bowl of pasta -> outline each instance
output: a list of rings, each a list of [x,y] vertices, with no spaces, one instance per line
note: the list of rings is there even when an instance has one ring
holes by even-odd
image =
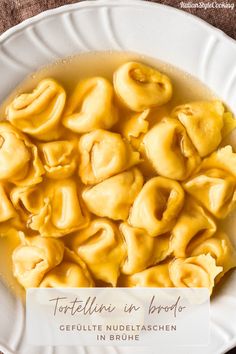
[[[0,233],[0,275],[1,317],[0,348],[4,353],[31,354],[33,349],[27,345],[25,334],[25,290],[34,287],[206,287],[211,294],[211,338],[208,347],[191,348],[191,353],[222,354],[236,344],[235,312],[236,304],[236,147],[236,70],[236,42],[196,17],[166,6],[133,0],[126,1],[100,0],[69,5],[43,13],[9,30],[0,37],[0,98],[1,102],[0,143]],[[86,353],[152,353],[152,349],[144,347],[87,347]],[[33,354],[56,353],[84,353],[84,347],[35,347]],[[189,348],[176,348],[176,353],[189,353]]]

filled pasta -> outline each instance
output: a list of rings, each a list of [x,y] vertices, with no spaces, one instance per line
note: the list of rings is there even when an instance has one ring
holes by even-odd
[[[180,121],[186,129],[187,133],[198,152],[201,157],[203,157],[209,154],[215,150],[219,145],[222,139],[222,130],[224,126],[224,115],[225,109],[223,104],[219,101],[207,101],[193,102],[176,107],[172,113],[172,116],[179,119]]]
[[[211,294],[215,283],[215,279],[217,275],[221,272],[223,268],[216,265],[215,259],[209,254],[205,255],[201,254],[202,255],[185,258],[178,258],[173,260],[169,265],[169,272],[170,278],[173,283],[175,287],[194,287],[192,288],[204,287],[209,289],[209,293]]]
[[[173,284],[170,278],[169,273],[169,268],[168,263],[164,263],[164,264],[157,265],[144,270],[141,272],[136,273],[131,275],[122,275],[119,280],[119,286],[124,287],[161,287],[159,288],[166,287],[173,287]]]
[[[148,159],[150,160],[156,171],[159,175],[177,180],[184,180],[192,174],[201,160],[196,150],[189,139],[185,129],[181,123],[177,119],[171,118],[164,118],[151,129],[148,131],[143,140],[146,154]]]
[[[216,224],[214,220],[209,213],[193,200],[188,198],[185,202],[184,206],[171,233],[171,247],[175,256],[178,257],[186,257],[188,250],[199,244],[212,236],[216,231]]]
[[[191,256],[198,256],[202,254],[210,254],[216,261],[216,265],[222,267],[222,271],[218,274],[216,278],[216,283],[222,278],[225,273],[231,269],[236,267],[236,251],[229,238],[223,231],[219,231],[212,237],[207,239],[194,248],[193,248],[191,252]]]
[[[66,94],[64,89],[57,81],[50,79],[45,79],[39,82],[38,86],[30,93],[23,93],[16,97],[9,105],[6,111],[7,119],[17,128],[21,131],[30,135],[40,140],[49,140],[57,138],[61,132],[59,127],[60,125],[60,121],[64,108],[66,100]]]
[[[72,250],[82,258],[87,265],[94,279],[100,280],[113,286],[116,286],[117,280],[120,273],[120,268],[124,261],[125,249],[123,239],[116,225],[108,219],[103,218],[93,219],[89,226],[79,231],[72,235],[68,236],[67,244]]]
[[[150,236],[155,237],[170,231],[173,227],[184,203],[184,192],[180,184],[176,181],[161,177],[153,177],[145,184],[135,200],[129,216],[129,222],[132,226],[145,229]]]
[[[140,154],[134,151],[128,142],[122,139],[122,138],[119,134],[99,129],[87,134],[83,135],[80,140],[79,145],[80,156],[81,160],[79,168],[79,174],[81,179],[84,184],[96,184],[133,166],[140,162]]]
[[[60,237],[86,226],[89,220],[89,214],[84,205],[80,196],[79,186],[77,184],[73,179],[64,179],[62,180],[46,180],[43,185],[43,189],[31,188],[16,188],[11,191],[11,199],[13,204],[18,211],[22,218],[27,224],[28,228],[39,232],[42,237]]]
[[[136,167],[126,171],[109,178],[100,183],[96,185],[91,187],[85,188],[82,194],[82,197],[89,211],[98,216],[104,217],[108,217],[114,220],[126,220],[128,216],[130,208],[141,189],[143,185],[143,177],[140,171]]]
[[[132,227],[127,223],[120,223],[120,230],[125,240],[126,250],[126,254],[125,261],[122,266],[121,271],[124,274],[132,274],[140,272],[151,266],[156,264],[162,261],[166,258],[171,254],[170,239],[170,234],[159,236],[158,238],[154,238],[148,235],[144,229],[136,228]]]
[[[39,150],[41,154],[41,158],[45,172],[45,176],[49,178],[56,179],[61,179],[70,177],[75,171],[77,167],[78,154],[77,149],[76,142],[72,141],[53,141],[39,144]]]
[[[26,237],[22,236],[22,244],[17,247],[14,251],[12,255],[13,269],[13,273],[16,278],[21,285],[26,289],[32,287],[38,287],[44,276],[47,272],[56,266],[62,261],[64,253],[64,245],[62,241],[56,239],[50,238],[43,238],[39,236],[30,237]]]
[[[236,155],[230,146],[222,148],[215,152],[203,161],[198,172],[186,181],[183,185],[185,190],[216,217],[221,219],[226,217],[236,206],[236,170],[235,166],[236,160]]]
[[[124,104],[131,110],[139,112],[152,107],[164,105],[166,103],[171,99],[172,93],[172,85],[169,78],[155,69],[149,66],[136,62],[127,62],[119,67],[114,74],[113,79],[114,87],[117,95]]]
[[[48,272],[47,272],[39,286],[45,288],[58,288],[87,287],[93,287],[94,283],[85,263],[83,262],[81,258],[72,251],[65,247],[64,256],[62,262],[54,268]]]
[[[42,175],[44,174],[44,170],[38,154],[38,150],[36,146],[23,134],[17,130],[17,129],[7,122],[0,122],[0,181],[4,181],[11,182],[17,185],[27,186],[36,184],[42,181]]]
[[[117,112],[114,103],[114,94],[112,85],[107,79],[100,77],[94,77],[86,79],[79,82],[72,95],[69,99],[67,105],[62,121],[65,127],[77,133],[86,133],[96,129],[109,129],[117,122],[118,118]]]

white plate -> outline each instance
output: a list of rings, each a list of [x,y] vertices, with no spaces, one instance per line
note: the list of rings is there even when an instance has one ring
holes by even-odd
[[[0,37],[0,102],[6,97],[26,75],[40,67],[59,58],[65,57],[79,52],[113,50],[137,52],[168,62],[198,77],[226,102],[236,114],[236,42],[203,21],[176,9],[166,6],[134,0],[98,0],[88,1],[51,10],[32,18],[9,30]],[[171,354],[172,350],[148,348],[80,347],[62,347],[28,348],[24,340],[24,307],[20,300],[14,297],[4,285],[0,282],[0,349],[6,354],[106,354]],[[236,345],[236,272],[234,271],[227,277],[220,295],[213,298],[211,309],[211,342],[207,348],[181,348],[177,353],[223,354],[229,349]],[[236,228],[235,218],[232,218],[229,228],[233,232]]]

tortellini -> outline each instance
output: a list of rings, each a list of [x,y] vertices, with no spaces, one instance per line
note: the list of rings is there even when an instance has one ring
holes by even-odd
[[[71,96],[68,101],[66,110],[63,119],[63,123],[66,128],[78,133],[84,133],[89,132],[95,129],[109,129],[117,122],[118,118],[117,112],[114,103],[114,97],[113,88],[110,82],[104,78],[100,77],[92,77],[94,78],[85,79],[80,82]]]
[[[87,268],[85,263],[80,259],[80,257],[70,250],[65,248],[64,256],[62,262],[46,274],[39,286],[46,288],[57,288],[55,287],[63,288],[70,287],[68,288],[75,287],[93,287],[94,283],[92,278]]]
[[[126,171],[109,178],[102,182],[94,186],[86,188],[85,189],[82,194],[82,197],[89,211],[98,216],[104,217],[108,217],[114,220],[126,220],[128,216],[130,208],[141,189],[143,185],[143,177],[140,171],[136,167]]]
[[[7,118],[11,123],[13,125],[21,131],[41,140],[48,140],[56,138],[60,133],[59,123],[63,112],[66,100],[66,93],[62,86],[53,79],[43,79],[31,93],[23,93],[14,99],[7,108],[6,115],[7,113]]]
[[[132,226],[145,229],[149,235],[154,237],[165,233],[171,230],[175,224],[177,218],[184,204],[184,192],[180,184],[176,181],[161,177],[155,177],[147,181],[135,200],[129,217],[129,222]]]
[[[47,272],[56,266],[62,261],[64,253],[64,245],[62,241],[56,239],[50,238],[43,238],[39,236],[32,237],[22,237],[22,244],[15,249],[12,256],[13,266],[13,272],[19,283],[26,289],[32,287],[37,287],[40,283]]]
[[[12,192],[11,196],[13,203],[18,210],[23,219],[26,220],[27,226],[33,230],[38,231],[41,236],[50,237],[60,237],[69,233],[87,226],[89,219],[89,214],[82,202],[80,195],[79,188],[73,179],[66,179],[62,180],[57,180],[53,181],[47,180],[44,184],[42,189],[33,188],[29,189],[25,188],[15,188]]]
[[[81,159],[79,170],[79,174],[81,179],[84,184],[96,184],[133,166],[140,162],[140,154],[132,149],[128,142],[122,139],[121,135],[119,134],[99,129],[82,136],[79,143],[79,148]]]
[[[228,270],[236,266],[236,254],[227,221],[221,221],[236,209],[236,154],[232,149],[234,133],[227,138],[228,147],[225,138],[236,126],[236,120],[220,100],[198,101],[190,90],[187,96],[194,101],[183,105],[186,87],[181,88],[172,96],[173,89],[171,79],[154,68],[137,62],[130,61],[123,64],[114,72],[112,81],[101,76],[75,77],[69,83],[69,77],[63,78],[69,93],[56,81],[50,78],[43,79],[32,92],[18,95],[15,99],[9,98],[4,106],[0,124],[0,239],[3,243],[2,252],[11,252],[13,275],[25,290],[32,287],[50,288],[61,287],[207,287],[210,292]],[[175,87],[179,78],[175,75]],[[224,233],[226,224],[228,236]]]
[[[24,186],[36,184],[42,181],[42,175],[44,174],[44,170],[41,162],[38,155],[38,151],[36,146],[31,143],[29,139],[10,124],[6,122],[0,122],[0,180],[2,181],[11,182],[15,184]]]
[[[152,107],[164,105],[166,103],[172,98],[172,85],[169,78],[155,69],[137,62],[127,62],[118,68],[118,69],[114,74],[113,80],[116,93],[123,103],[131,109],[131,110],[139,112]]]
[[[201,102],[194,102],[176,107],[173,112],[171,116],[178,118],[187,130],[187,133],[192,141],[200,156],[203,157],[209,154],[215,150],[218,146],[222,140],[222,136],[221,132],[223,128],[224,124],[224,115],[225,109],[221,101],[213,101],[207,102],[203,101]]]
[[[39,145],[39,149],[41,153],[43,166],[44,168],[46,177],[54,179],[61,179],[70,177],[75,172],[77,165],[78,155],[76,143],[72,141],[55,141],[51,142],[43,143]]]
[[[92,221],[88,227],[83,229],[68,237],[68,246],[72,249],[84,260],[94,278],[110,284],[116,287],[117,279],[120,273],[120,268],[124,261],[125,251],[124,242],[116,225],[109,220],[104,218],[100,218]]]
[[[206,211],[199,205],[191,199],[187,199],[185,203],[184,207],[172,231],[171,243],[171,247],[176,257],[185,257],[188,250],[199,244],[205,240],[213,235],[216,231],[216,225],[213,219],[207,211]]]
[[[206,255],[202,254],[200,255],[187,258],[179,258],[175,259],[171,262],[169,266],[169,270],[170,278],[173,283],[175,287],[193,287],[195,288],[200,287],[204,287],[209,289],[210,295],[215,283],[215,279],[218,274],[222,272],[223,267],[216,266],[216,262],[214,258],[209,254]]]
[[[197,256],[203,254],[210,254],[216,261],[216,265],[222,267],[222,271],[218,274],[216,278],[216,282],[218,282],[226,272],[232,268],[236,267],[236,251],[227,235],[223,232],[219,230],[213,237],[209,238],[200,244],[191,251],[191,256]]]
[[[122,273],[127,274],[132,274],[143,271],[145,269],[162,261],[166,258],[171,254],[170,240],[170,236],[169,234],[161,236],[154,238],[148,235],[146,231],[142,229],[138,228],[131,227],[128,223],[123,223],[120,225],[120,229],[124,237],[126,246],[126,258],[124,263],[121,269]]]
[[[165,118],[148,131],[143,140],[147,157],[149,158],[158,174],[162,175],[162,176],[178,180],[184,180],[194,171],[201,160],[197,152],[189,139],[184,127],[177,119],[169,118]]]
[[[203,161],[200,167],[200,171],[184,183],[185,190],[214,215],[218,218],[225,218],[236,206],[236,154],[232,152],[231,146],[227,146],[214,153]]]
[[[169,272],[169,268],[168,263],[164,263],[144,270],[144,271],[131,275],[126,276],[122,275],[119,281],[119,285],[122,287],[173,287],[173,284],[170,278]]]

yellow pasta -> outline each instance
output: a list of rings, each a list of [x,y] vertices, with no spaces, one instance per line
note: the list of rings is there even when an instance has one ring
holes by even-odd
[[[39,286],[45,288],[63,288],[70,287],[68,288],[77,287],[93,287],[94,283],[92,278],[85,264],[80,257],[70,250],[65,248],[64,256],[62,262],[46,274]]]
[[[189,139],[184,127],[177,119],[169,118],[165,118],[148,131],[143,140],[144,145],[147,156],[150,160],[158,174],[162,175],[162,176],[178,180],[184,180],[194,171],[201,160],[196,150]]]
[[[118,70],[114,73],[113,82],[116,93],[123,103],[131,109],[131,110],[139,112],[155,106],[160,106],[166,103],[171,99],[172,93],[172,85],[169,78],[155,69],[137,62],[127,62],[118,68]]]
[[[18,96],[13,101],[7,108],[6,112],[8,120],[18,129],[40,140],[49,140],[57,138],[61,133],[59,126],[60,121],[65,104],[66,98],[66,93],[62,86],[53,79],[43,79],[33,91],[32,93],[25,93]]]
[[[183,206],[184,202],[184,192],[180,184],[176,181],[161,177],[155,177],[147,181],[135,200],[129,217],[129,222],[132,226],[145,229],[149,235],[154,237],[166,233],[172,229]]]
[[[121,270],[123,274],[132,274],[143,271],[145,269],[162,261],[166,258],[171,254],[170,239],[170,235],[166,235],[160,236],[157,238],[150,237],[145,230],[139,228],[135,228],[131,226],[127,223],[123,223],[120,225],[120,229],[124,237],[126,246],[126,258]]]
[[[30,140],[26,136],[20,132],[10,124],[6,122],[0,122],[0,181],[4,181],[11,182],[15,184],[24,186],[36,184],[42,181],[42,175],[44,174],[44,170],[41,162],[38,155],[38,151],[36,146],[32,144]]]
[[[42,162],[44,167],[46,177],[54,179],[61,179],[70,177],[75,171],[77,166],[78,154],[77,149],[76,142],[70,141],[55,141],[51,142],[43,143],[39,145],[39,150],[41,153],[42,158]]]
[[[87,265],[91,273],[95,279],[100,280],[116,287],[117,279],[120,273],[120,268],[124,260],[125,250],[124,243],[117,226],[108,219],[100,218],[92,221],[88,227],[81,230],[72,235],[68,236],[68,246],[76,252],[84,261]]]
[[[104,217],[108,217],[114,220],[126,220],[128,216],[130,208],[141,189],[143,184],[143,177],[141,173],[137,168],[133,168],[117,175],[109,178],[102,182],[94,186],[86,188],[85,189],[82,194],[83,199],[89,211],[98,216]]]
[[[15,249],[12,256],[13,268],[13,273],[16,278],[21,285],[26,289],[32,287],[38,287],[45,274],[50,270],[56,266],[62,261],[64,252],[64,245],[62,241],[56,239],[50,238],[43,238],[39,236],[29,237],[22,237],[22,244]]]
[[[89,214],[83,204],[80,196],[79,187],[73,179],[66,179],[62,180],[48,180],[44,182],[42,189],[32,188],[16,188],[12,190],[11,197],[13,204],[18,211],[22,218],[26,222],[28,227],[39,232],[41,236],[50,237],[60,237],[86,226],[89,220]]]
[[[224,115],[225,109],[221,101],[203,101],[201,102],[194,102],[176,107],[172,113],[172,116],[178,118],[185,127],[188,134],[198,152],[201,157],[203,157],[214,151],[218,146],[222,139],[222,131],[224,124]]]
[[[236,155],[230,146],[227,146],[215,152],[202,162],[199,172],[193,176],[187,181],[183,185],[186,191],[194,197],[202,205],[218,218],[225,218],[236,206]]]
[[[172,261],[169,266],[169,270],[170,278],[173,283],[175,287],[195,287],[193,288],[203,287],[208,288],[211,295],[215,283],[215,279],[217,275],[221,272],[223,268],[216,266],[216,262],[214,258],[210,254],[204,255],[200,255],[187,258],[178,258]]]
[[[79,82],[72,95],[69,99],[66,108],[63,119],[63,123],[66,128],[78,133],[86,133],[96,129],[109,129],[117,122],[118,118],[117,112],[113,102],[113,88],[109,81],[101,77],[92,77],[94,78],[85,79]]]
[[[171,242],[171,247],[176,257],[185,257],[187,252],[188,252],[188,248],[192,248],[197,245],[213,235],[216,231],[216,225],[211,215],[193,200],[187,199],[178,219],[172,231]]]
[[[161,287],[159,288],[166,287],[173,287],[173,284],[170,278],[169,273],[169,269],[168,262],[164,264],[157,265],[155,266],[147,269],[141,272],[131,275],[122,275],[120,279],[119,280],[119,285],[122,287]]]
[[[231,269],[236,267],[236,251],[227,235],[224,232],[220,231],[213,235],[213,237],[209,238],[201,243],[196,247],[191,250],[191,256],[197,256],[203,254],[210,254],[216,261],[216,265],[222,267],[222,271],[218,274],[216,278],[216,283],[222,278],[225,273]]]
[[[122,139],[122,138],[119,134],[99,129],[82,136],[79,143],[79,148],[81,160],[79,168],[79,174],[81,179],[84,184],[95,184],[100,182],[107,178],[117,174],[135,165],[140,162],[140,154],[134,151],[128,142]]]

